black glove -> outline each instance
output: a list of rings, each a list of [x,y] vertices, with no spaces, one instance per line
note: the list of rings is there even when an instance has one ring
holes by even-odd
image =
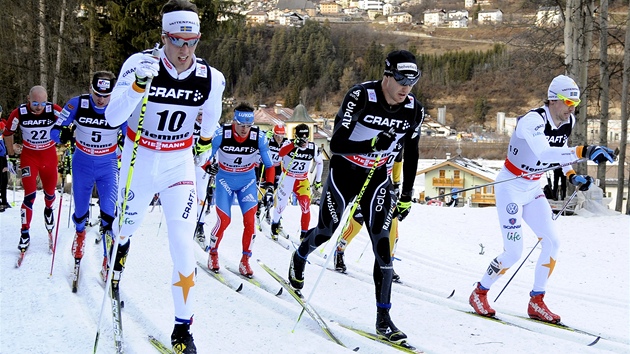
[[[266,188],[266,192],[264,196],[264,205],[267,207],[269,207],[273,205],[273,200],[274,190],[273,185],[271,185]]]
[[[394,209],[393,217],[397,217],[401,222],[408,215],[412,205],[411,200],[411,193],[407,193],[403,192],[396,204],[395,211]]]
[[[218,173],[219,169],[218,163],[211,163],[213,164],[208,164],[205,168],[206,173],[207,173],[212,176],[214,176]]]
[[[587,191],[590,187],[590,186],[594,181],[592,177],[587,175],[580,175],[572,174],[569,178],[570,183],[574,185],[579,188],[580,191]]]
[[[373,138],[371,142],[371,146],[373,151],[380,151],[387,150],[392,144],[396,139],[396,135],[393,129],[386,132],[384,131],[380,132],[377,136]]]
[[[393,189],[394,195],[398,196],[400,193],[400,183],[393,183]]]
[[[307,142],[307,140],[302,138],[295,138],[293,142],[295,146],[302,148],[302,147],[306,146]]]
[[[65,144],[69,142],[74,145],[74,131],[72,128],[68,127],[61,127],[60,132],[60,142],[61,144]]]
[[[591,145],[586,145],[585,148],[584,157],[588,157],[592,161],[596,163],[601,163],[607,161],[611,163],[615,161],[614,160],[615,152],[611,149],[607,147],[603,146]]]

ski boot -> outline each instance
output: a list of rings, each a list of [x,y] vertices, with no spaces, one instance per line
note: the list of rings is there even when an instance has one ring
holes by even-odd
[[[530,318],[538,320],[545,322],[554,323],[554,324],[560,322],[561,317],[551,312],[546,305],[543,300],[545,293],[537,293],[532,291],[530,294],[530,299],[528,307],[528,314]]]
[[[200,246],[204,251],[206,248],[206,239],[204,231],[204,223],[200,222],[198,222],[196,227],[195,234],[195,240]]]
[[[44,211],[45,226],[48,232],[49,250],[52,253],[54,250],[53,235],[54,224],[54,220],[53,209],[51,208],[45,208]]]
[[[251,252],[243,252],[243,253],[239,266],[239,270],[240,274],[246,277],[251,278],[253,277],[253,272],[249,264],[249,259],[251,256]]]
[[[75,259],[82,259],[85,247],[85,239],[86,231],[84,230],[80,232],[76,232],[72,247],[72,253]]]
[[[378,307],[377,310],[376,331],[379,336],[380,337],[390,342],[398,344],[404,342],[407,337],[407,335],[398,329],[393,323],[390,317],[389,312],[389,308],[382,308]]]
[[[18,246],[18,249],[22,252],[26,252],[30,244],[30,239],[29,230],[22,230]]]
[[[193,337],[189,330],[191,325],[187,324],[176,324],[172,333],[171,338],[171,343],[173,350],[175,354],[196,354],[197,352]]]
[[[301,290],[304,284],[304,272],[306,261],[306,259],[300,256],[297,249],[293,253],[290,265],[288,277],[291,286],[298,295],[302,298]]]
[[[341,273],[346,273],[347,268],[344,261],[344,252],[336,251],[335,260],[335,270]]]
[[[219,263],[218,251],[215,247],[215,249],[210,249],[209,254],[208,265],[207,265],[210,270],[216,273],[218,273],[220,268]]]
[[[280,232],[281,228],[281,226],[279,222],[275,223],[272,222],[271,225],[271,238],[274,240],[278,240],[278,236]]]
[[[494,309],[492,309],[488,303],[487,294],[489,290],[482,287],[480,283],[477,283],[477,285],[471,294],[469,298],[469,303],[473,308],[478,315],[489,317],[493,317],[496,313]]]
[[[392,269],[392,281],[396,283],[402,283],[401,279],[400,281],[400,276],[395,272],[396,271]]]

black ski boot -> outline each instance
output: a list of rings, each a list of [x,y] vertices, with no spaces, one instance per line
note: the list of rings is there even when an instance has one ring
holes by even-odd
[[[401,279],[400,281],[400,276],[395,272],[396,271],[392,269],[392,281],[396,283],[402,283]]]
[[[277,223],[271,223],[271,236],[273,240],[277,240],[278,238],[279,233],[281,229],[280,223],[279,222]]]
[[[54,228],[54,220],[53,209],[51,208],[45,208],[44,211],[45,226],[48,232],[51,234]]]
[[[119,244],[117,249],[113,272],[112,281],[112,285],[117,287],[119,282],[121,278],[122,273],[125,267],[126,259],[129,250],[130,244],[130,239],[126,244],[122,245]]]
[[[197,352],[193,337],[191,333],[189,332],[190,326],[189,324],[176,324],[172,333],[171,338],[171,342],[173,349],[174,353],[179,354],[196,354]]]
[[[347,268],[344,261],[344,252],[342,252],[336,251],[335,262],[335,270],[342,273],[346,273]]]
[[[18,245],[18,249],[23,252],[26,252],[30,244],[30,239],[29,230],[22,230],[21,233],[20,240]]]
[[[206,245],[205,244],[205,240],[204,223],[200,222],[198,222],[195,231],[195,238],[198,243]]]
[[[304,272],[306,260],[299,255],[297,250],[293,252],[293,253],[290,265],[289,272],[289,276],[288,276],[291,287],[295,290],[298,295],[302,296],[300,291],[303,287],[304,283]]]
[[[377,313],[376,330],[378,335],[384,339],[394,343],[400,344],[406,340],[407,336],[394,325],[390,317],[389,313],[389,309],[381,308],[377,308]]]

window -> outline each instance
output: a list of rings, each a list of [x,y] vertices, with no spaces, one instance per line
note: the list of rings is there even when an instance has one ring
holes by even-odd
[[[445,178],[445,170],[439,170],[439,178]]]

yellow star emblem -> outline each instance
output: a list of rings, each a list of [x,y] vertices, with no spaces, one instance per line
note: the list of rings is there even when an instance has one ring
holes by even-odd
[[[549,268],[549,272],[548,277],[551,275],[555,267],[556,261],[556,260],[551,257],[549,263],[545,264],[542,264],[543,267],[547,267]]]
[[[194,278],[194,271],[188,276],[184,276],[183,274],[179,273],[178,272],[180,280],[172,285],[177,286],[178,286],[182,288],[184,301],[186,304],[188,294],[191,288],[195,285]]]

